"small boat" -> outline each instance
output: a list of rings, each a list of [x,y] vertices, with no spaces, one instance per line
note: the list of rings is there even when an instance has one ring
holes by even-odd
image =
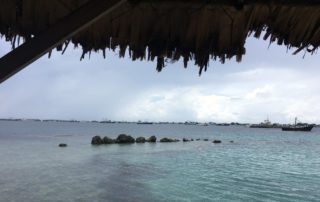
[[[314,125],[306,124],[297,124],[297,118],[295,118],[295,123],[294,125],[282,127],[282,131],[302,131],[309,132],[313,129]]]

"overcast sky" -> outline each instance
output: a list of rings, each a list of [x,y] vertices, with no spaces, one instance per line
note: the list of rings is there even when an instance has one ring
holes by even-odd
[[[260,122],[269,117],[272,122],[293,122],[296,115],[303,122],[320,123],[320,60],[319,53],[312,56],[307,54],[303,60],[303,53],[293,56],[294,49],[287,52],[286,47],[273,44],[268,48],[269,42],[249,37],[246,44],[247,53],[240,64],[232,60],[223,64],[211,60],[208,71],[199,76],[197,67],[190,63],[186,70],[180,61],[169,65],[160,73],[156,72],[156,62],[132,62],[129,58],[119,59],[117,53],[109,52],[104,60],[101,54],[93,54],[80,63],[81,50],[70,47],[64,55],[56,51],[49,60],[46,55],[0,85],[0,118],[7,118],[74,119],[83,120],[103,120],[107,119],[137,121],[177,121],[252,122]],[[0,43],[0,57],[10,51],[10,45],[2,39]]]

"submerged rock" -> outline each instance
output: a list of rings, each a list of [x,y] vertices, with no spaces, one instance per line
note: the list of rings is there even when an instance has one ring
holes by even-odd
[[[213,143],[216,144],[222,143],[222,141],[220,140],[214,140]]]
[[[61,143],[60,142],[59,147],[67,147],[67,144],[63,143]]]
[[[134,143],[135,141],[135,140],[132,136],[124,134],[121,134],[117,137],[116,142],[117,143],[121,144],[128,143]]]
[[[136,139],[136,143],[145,143],[146,141],[147,140],[143,137],[139,137],[137,138]]]
[[[209,141],[209,139],[204,139],[204,141]]]
[[[230,143],[234,143],[234,141],[230,141]]]
[[[147,142],[154,143],[156,142],[157,138],[154,136],[152,136],[148,138],[147,141]]]
[[[115,140],[112,139],[106,136],[106,137],[103,138],[103,143],[106,144],[111,144],[115,143]]]
[[[191,141],[194,141],[194,139],[191,139]]]
[[[179,142],[180,140],[168,138],[163,138],[159,141],[163,143],[174,142]]]
[[[183,138],[183,142],[189,142],[190,140],[186,138]]]
[[[91,144],[94,145],[100,145],[104,143],[101,137],[99,136],[94,136],[92,139]]]
[[[199,138],[197,139],[196,140],[196,141],[200,141],[200,138]]]

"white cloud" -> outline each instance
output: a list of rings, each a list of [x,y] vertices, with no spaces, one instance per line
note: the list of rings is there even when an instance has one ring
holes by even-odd
[[[210,84],[198,85],[192,85],[184,87],[172,88],[168,90],[164,88],[153,89],[142,93],[131,103],[121,110],[122,115],[126,114],[132,119],[140,119],[157,120],[172,120],[173,117],[181,121],[191,120],[227,122],[231,121],[254,122],[259,122],[263,120],[268,116],[275,122],[290,122],[295,116],[299,116],[303,120],[313,122],[319,122],[320,120],[316,115],[320,111],[320,107],[314,107],[320,100],[320,96],[317,95],[320,85],[316,79],[309,79],[310,74],[301,76],[301,72],[296,70],[273,68],[258,68],[235,74],[231,73],[225,77],[224,86],[213,87],[214,81]],[[282,75],[275,76],[278,72]],[[175,113],[180,113],[178,117]],[[252,77],[256,79],[250,79]]]
[[[269,84],[267,84],[262,87],[255,88],[254,90],[246,94],[245,99],[249,100],[262,99],[266,99],[272,96],[272,94],[274,91],[274,86]]]

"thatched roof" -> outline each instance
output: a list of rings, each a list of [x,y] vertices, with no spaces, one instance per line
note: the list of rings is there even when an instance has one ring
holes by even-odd
[[[183,0],[146,0],[142,1],[132,0],[96,22],[89,27],[72,37],[71,42],[76,46],[82,47],[83,51],[81,58],[92,51],[100,51],[104,54],[106,49],[110,48],[119,52],[121,58],[128,52],[133,60],[142,59],[158,61],[157,70],[161,70],[167,60],[177,60],[182,58],[186,67],[189,60],[194,60],[196,65],[200,66],[200,72],[207,68],[210,58],[224,62],[234,56],[239,63],[246,51],[244,47],[246,39],[251,34],[258,38],[263,33],[263,39],[294,49],[294,53],[304,50],[314,54],[320,43],[320,0],[314,0],[259,0],[255,1],[249,0]],[[0,34],[10,41],[14,48],[20,38],[28,40],[37,35],[90,0],[0,0]],[[58,50],[64,50],[70,39],[58,47]]]

